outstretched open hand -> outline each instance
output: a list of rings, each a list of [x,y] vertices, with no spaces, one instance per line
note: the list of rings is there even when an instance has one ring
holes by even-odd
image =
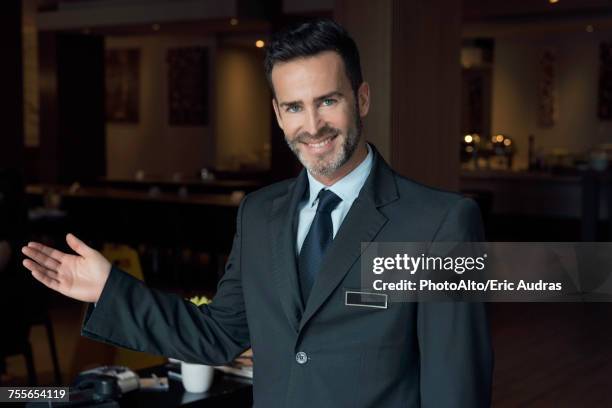
[[[22,248],[23,254],[29,257],[23,260],[23,265],[32,272],[33,277],[48,287],[66,296],[85,302],[97,302],[99,299],[111,269],[111,264],[102,254],[88,246],[72,234],[67,234],[66,240],[70,248],[75,251],[76,255],[67,254],[55,249],[36,242],[31,242]]]

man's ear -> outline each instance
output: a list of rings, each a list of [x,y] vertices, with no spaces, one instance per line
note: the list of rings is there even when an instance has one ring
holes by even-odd
[[[368,114],[370,106],[370,90],[368,82],[362,82],[358,90],[358,101],[359,111],[360,117],[364,117]]]
[[[281,116],[280,115],[280,111],[275,97],[274,99],[273,97],[272,102],[275,113],[275,117],[276,115],[277,122],[280,128],[284,130]]]

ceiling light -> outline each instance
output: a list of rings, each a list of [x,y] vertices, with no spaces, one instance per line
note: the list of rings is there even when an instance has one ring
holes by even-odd
[[[255,46],[258,48],[263,48],[265,46],[265,42],[262,40],[258,40],[255,42]]]

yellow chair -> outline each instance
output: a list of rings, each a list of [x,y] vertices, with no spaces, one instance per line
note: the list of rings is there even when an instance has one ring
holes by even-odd
[[[101,252],[109,262],[138,279],[144,282],[144,277],[141,266],[139,257],[136,250],[127,245],[120,245],[105,243]]]

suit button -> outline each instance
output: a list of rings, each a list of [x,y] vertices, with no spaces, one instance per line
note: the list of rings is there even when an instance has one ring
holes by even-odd
[[[298,364],[306,364],[308,360],[308,357],[306,353],[304,352],[298,352],[296,355],[296,360]]]

